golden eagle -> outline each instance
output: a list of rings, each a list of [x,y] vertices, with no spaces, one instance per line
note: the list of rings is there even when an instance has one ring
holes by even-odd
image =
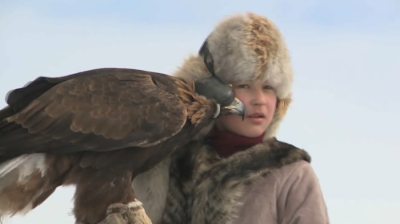
[[[245,116],[245,107],[235,96],[233,89],[216,75],[209,66],[211,76],[189,84],[180,78],[158,73],[126,68],[106,68],[90,70],[58,78],[40,77],[24,87],[11,91],[7,98],[7,107],[0,111],[0,216],[9,213],[13,214],[31,210],[44,201],[58,186],[75,185],[74,213],[77,223],[94,224],[104,219],[108,205],[120,203],[135,207],[141,203],[135,198],[131,183],[135,176],[150,169],[194,138],[203,129],[219,116],[230,114]],[[17,167],[13,167],[13,161],[24,159]]]

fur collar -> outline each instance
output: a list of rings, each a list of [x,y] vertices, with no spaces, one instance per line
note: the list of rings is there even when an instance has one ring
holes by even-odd
[[[292,145],[278,141],[274,138],[270,139],[247,150],[233,155],[225,159],[221,159],[213,149],[199,142],[193,142],[188,145],[189,150],[183,150],[181,154],[174,156],[171,163],[170,170],[169,191],[167,197],[166,205],[163,217],[163,224],[175,224],[179,223],[192,224],[203,224],[216,223],[227,224],[232,223],[238,210],[241,205],[240,201],[247,186],[263,177],[270,175],[273,171],[291,163],[303,160],[309,162],[312,160],[306,151],[299,149]]]

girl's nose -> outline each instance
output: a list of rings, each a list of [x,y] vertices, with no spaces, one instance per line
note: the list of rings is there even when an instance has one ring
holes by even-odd
[[[257,105],[262,105],[266,104],[267,100],[266,94],[265,93],[261,88],[257,88],[253,93],[254,94],[253,99],[253,103]]]

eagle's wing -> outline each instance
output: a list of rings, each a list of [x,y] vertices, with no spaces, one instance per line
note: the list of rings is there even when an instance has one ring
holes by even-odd
[[[25,91],[25,96],[11,95],[15,99],[10,99],[17,108],[19,99],[21,103],[28,98],[32,98],[21,110],[13,115],[0,120],[0,155],[10,154],[18,154],[41,151],[68,152],[85,150],[106,151],[131,146],[139,146],[144,147],[156,144],[174,135],[182,128],[186,121],[187,115],[184,104],[179,98],[179,91],[173,79],[166,75],[131,69],[102,69],[88,71],[67,79],[55,85],[48,82],[49,89],[44,83],[36,86],[34,82],[25,87],[30,89],[20,89],[21,93]],[[2,114],[9,114],[13,105],[9,105]],[[43,91],[42,95],[36,91]],[[36,94],[36,98],[31,97]]]

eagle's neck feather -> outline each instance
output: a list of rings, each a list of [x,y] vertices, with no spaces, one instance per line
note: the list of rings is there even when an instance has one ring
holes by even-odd
[[[184,81],[185,80],[177,79],[175,81],[178,87],[179,96],[181,100],[185,106],[187,110],[187,117],[191,122],[192,124],[196,125],[200,123],[206,119],[213,118],[211,116],[215,115],[216,111],[218,111],[218,107],[216,102],[214,100],[210,100],[202,96],[196,94],[194,82],[192,82],[189,84]]]

